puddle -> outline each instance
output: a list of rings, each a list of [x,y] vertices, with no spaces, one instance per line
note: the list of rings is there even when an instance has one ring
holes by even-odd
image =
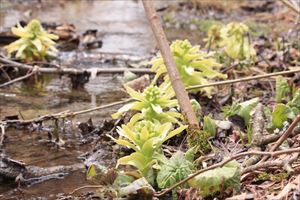
[[[7,186],[1,186],[0,189],[0,199],[7,200],[19,199],[26,200],[31,200],[42,199],[53,200],[58,199],[59,196],[65,195],[70,193],[75,189],[81,186],[86,185],[88,184],[85,179],[85,174],[80,171],[76,171],[71,173],[63,179],[59,180],[54,180],[54,179],[46,181],[42,183],[40,183],[29,188],[22,188],[22,191],[12,190],[8,192],[2,193],[3,189],[1,188],[8,189],[11,187]],[[4,194],[5,195],[1,196],[1,193]]]
[[[80,138],[78,131],[74,131],[73,133],[61,134],[61,136],[66,143],[64,149],[60,149],[47,141],[47,133],[43,132],[35,132],[12,130],[7,130],[6,133],[7,138],[4,147],[4,151],[10,158],[21,161],[29,165],[41,167],[49,167],[61,165],[66,166],[72,165],[76,163],[81,163],[78,157],[85,152],[89,150],[89,146],[79,144]],[[43,183],[37,184],[29,188],[23,187],[22,188],[26,194],[30,196],[30,194],[34,196],[39,194],[45,197],[45,195],[57,194],[63,192],[70,192],[67,187],[59,187],[59,185],[65,184],[66,186],[70,184],[69,190],[71,190],[78,185],[86,183],[83,170],[78,170],[66,176],[66,178],[62,180],[50,180]],[[11,185],[3,184],[0,188],[0,193],[3,193],[9,196],[10,192],[12,197],[18,193],[11,189],[16,187],[16,185]],[[74,180],[72,187],[69,181],[70,179]],[[46,191],[45,187],[49,187]]]

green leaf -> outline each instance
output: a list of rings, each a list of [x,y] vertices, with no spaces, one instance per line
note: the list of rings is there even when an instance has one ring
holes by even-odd
[[[152,109],[158,114],[162,113],[163,111],[160,105],[151,104]]]
[[[121,172],[119,172],[118,175],[113,184],[113,186],[117,188],[126,186],[130,184],[134,181],[134,178],[131,176],[129,176]]]
[[[215,136],[216,134],[217,128],[216,130],[216,125],[215,121],[208,116],[205,116],[204,119],[204,125],[203,130],[208,133],[211,135],[209,136]]]
[[[296,115],[300,114],[300,89],[299,87],[293,96],[293,98],[290,102],[289,101],[287,105],[292,109],[295,115]]]
[[[119,117],[125,112],[129,111],[134,105],[134,103],[130,103],[126,104],[119,109],[117,113],[112,114],[112,118],[115,119]]]
[[[112,115],[113,118],[117,118],[121,116],[125,112],[131,110],[140,111],[139,119],[144,119],[152,121],[158,120],[162,122],[170,122],[170,121],[179,123],[178,119],[175,118],[181,118],[181,115],[171,116],[169,112],[164,112],[165,110],[179,106],[177,100],[171,99],[174,97],[174,93],[171,87],[166,87],[169,85],[163,85],[159,87],[154,85],[150,85],[141,93],[136,91],[129,87],[125,86],[127,92],[135,101],[131,103],[125,105],[118,110],[118,112]]]
[[[197,153],[197,149],[195,145],[194,147],[193,147],[189,149],[188,150],[185,154],[185,159],[190,162],[192,163],[194,160],[195,154]]]
[[[279,103],[281,104],[277,104],[272,113],[272,124],[273,124],[275,128],[281,128],[283,127],[283,123],[289,119],[293,119],[295,116],[291,108],[286,105]]]
[[[250,113],[256,106],[259,101],[259,98],[255,98],[251,99],[242,103],[240,103],[241,108],[237,114],[242,117],[243,117],[244,121],[245,119],[245,123],[248,127],[249,126],[250,118]]]
[[[167,141],[169,139],[180,133],[188,127],[188,125],[183,125],[185,126],[181,126],[174,130],[169,133],[166,138],[163,138],[163,142]]]
[[[34,46],[36,47],[39,52],[42,51],[43,46],[41,41],[38,39],[33,40],[31,41]]]
[[[53,40],[58,39],[57,35],[48,34],[43,28],[38,20],[31,20],[26,27],[22,27],[19,23],[16,27],[11,28],[12,33],[21,38],[5,47],[9,54],[13,53],[17,50],[16,57],[26,61],[37,60],[42,60],[47,55],[55,55],[57,49],[54,47],[55,43]]]
[[[136,151],[138,151],[138,148],[133,144],[126,140],[120,139],[116,139],[118,140],[114,140],[117,144],[125,146],[132,149]]]
[[[157,120],[153,122],[148,120],[140,120],[139,116],[135,115],[130,122],[126,125],[122,125],[122,128],[118,127],[117,131],[120,136],[119,140],[107,135],[111,138],[118,144],[131,148],[136,151],[128,156],[123,157],[119,159],[117,165],[131,165],[137,168],[142,175],[152,182],[153,177],[147,177],[153,168],[153,166],[159,167],[159,162],[163,161],[157,158],[161,158],[161,146],[165,141],[178,134],[188,127],[181,125],[173,131],[173,125],[169,122],[161,124]]]
[[[149,139],[150,135],[148,130],[146,126],[144,126],[141,130],[140,134],[139,135],[141,142],[145,142]]]
[[[16,57],[22,57],[22,55],[24,51],[28,46],[29,45],[23,44],[24,45],[20,46],[17,52]]]
[[[289,100],[286,98],[288,98],[291,91],[290,92],[290,88],[286,79],[281,76],[280,76],[276,78],[276,95],[275,99],[277,103],[281,103],[284,100]]]
[[[230,188],[234,189],[239,192],[240,186],[240,180],[241,172],[239,163],[237,161],[233,160],[228,163],[221,168],[217,168],[212,170],[207,171],[195,177],[188,181],[188,184],[192,187],[200,189],[200,191],[201,195],[205,196],[210,195],[216,192],[221,192],[221,190],[226,190],[224,189]]]
[[[123,157],[119,159],[117,163],[117,168],[120,165],[131,165],[142,171],[143,170],[147,167],[148,163],[148,159],[141,153],[140,152],[137,152],[133,153],[128,156]]]
[[[199,46],[192,46],[188,40],[177,40],[172,43],[170,47],[181,79],[186,87],[208,83],[208,80],[218,77],[221,78],[227,78],[226,75],[219,72],[218,71],[221,65],[212,57],[212,55],[205,52],[200,51]],[[166,67],[162,59],[161,55],[157,55],[159,56],[152,61],[152,66],[151,70],[157,73],[154,79],[155,82],[160,76],[163,76],[165,83],[170,83],[170,79],[167,73]],[[205,92],[208,97],[211,97],[212,93],[212,88],[195,89],[190,92],[196,92],[201,91]]]
[[[93,164],[89,166],[91,167],[88,168],[87,175],[87,179],[90,179],[96,176],[97,175],[96,166]]]
[[[145,97],[140,93],[136,91],[128,86],[124,85],[126,86],[124,86],[128,94],[133,98],[137,100],[144,101],[145,99]]]
[[[202,110],[201,106],[198,101],[194,100],[196,99],[191,99],[190,101],[194,112],[195,112],[196,115],[198,120],[200,121],[200,120],[202,116]]]
[[[247,126],[249,126],[250,118],[250,113],[256,106],[259,101],[259,98],[254,98],[247,101],[240,103],[235,103],[229,108],[225,110],[225,114],[226,116],[230,116],[237,115],[243,118],[246,125]]]
[[[135,144],[138,144],[137,140],[136,135],[128,126],[124,125],[122,125],[122,128],[118,127],[117,130],[118,134],[126,138],[131,142]]]
[[[223,47],[225,52],[229,57],[233,59],[242,61],[243,60],[251,60],[255,59],[256,53],[247,36],[249,33],[249,29],[245,24],[241,23],[230,23],[225,26],[212,26],[211,28],[208,32],[208,38],[205,40],[208,42],[206,46],[208,47],[213,46],[219,47]]]
[[[192,163],[185,159],[184,154],[183,152],[178,151],[171,157],[169,161],[162,166],[157,176],[157,181],[158,187],[162,189],[168,187],[181,180],[185,178],[190,174],[192,173],[193,166]]]
[[[156,148],[156,144],[158,140],[158,138],[152,138],[146,141],[145,142],[143,145],[141,152],[147,157],[152,157]]]

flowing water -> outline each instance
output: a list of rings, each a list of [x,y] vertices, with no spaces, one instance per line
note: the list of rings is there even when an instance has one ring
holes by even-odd
[[[18,20],[27,19],[29,12],[32,17],[47,23],[56,22],[63,23],[63,22],[75,24],[77,34],[81,34],[88,29],[97,29],[100,38],[103,42],[102,48],[87,52],[65,52],[60,55],[62,62],[72,61],[78,67],[88,68],[95,67],[106,67],[106,65],[99,63],[95,56],[102,52],[134,56],[147,56],[154,48],[154,44],[151,31],[147,23],[141,2],[135,1],[42,1],[42,2],[31,0],[26,2],[1,0],[0,25],[2,31],[16,24]],[[0,88],[0,120],[7,116],[16,115],[28,119],[46,114],[60,112],[66,110],[76,111],[110,103],[124,98],[125,94],[121,92],[122,81],[122,75],[107,75],[99,76],[89,80],[83,87],[72,88],[71,80],[68,76],[44,75],[17,83],[7,88]],[[7,137],[4,147],[5,153],[14,159],[22,161],[28,164],[43,167],[62,165],[71,165],[81,162],[78,156],[92,149],[87,145],[79,145],[80,136],[78,130],[63,136],[66,144],[62,150],[46,142],[47,134],[10,129],[5,132]],[[57,194],[70,192],[76,188],[87,184],[85,177],[84,170],[77,170],[61,180],[51,180],[28,187],[23,187],[21,192],[15,189],[16,185],[4,184],[0,186],[0,199],[15,199],[14,197],[26,199],[41,197],[49,199],[57,199]],[[104,109],[78,116],[74,119],[74,123],[92,118],[96,122],[110,117],[110,113],[114,112],[117,108]],[[78,58],[77,53],[83,56]]]
[[[20,20],[28,20],[30,16],[46,23],[71,23],[75,25],[77,34],[81,34],[89,29],[97,29],[99,37],[103,43],[102,48],[82,52],[76,51],[60,53],[59,58],[62,63],[75,67],[86,69],[111,66],[120,68],[120,64],[108,64],[99,60],[97,56],[101,54],[116,54],[140,58],[148,58],[155,49],[155,43],[145,15],[141,1],[132,0],[96,1],[64,1],[60,0],[54,1],[24,0],[1,0],[0,13],[0,32],[5,30],[14,25]],[[13,85],[5,88],[0,88],[0,119],[9,116],[17,115],[22,118],[29,119],[43,115],[67,110],[76,111],[118,101],[126,96],[121,90],[123,81],[122,75],[102,75],[91,79],[84,85],[74,88],[70,77],[54,75],[41,75]],[[47,134],[10,129],[5,132],[7,137],[3,150],[11,158],[22,161],[28,164],[43,167],[62,165],[71,165],[81,162],[78,157],[92,148],[88,145],[81,145],[79,141],[81,137],[77,128],[62,137],[66,143],[63,150],[47,143]],[[43,197],[47,199],[56,199],[58,194],[71,192],[75,188],[88,184],[85,179],[85,170],[77,170],[61,180],[51,180],[31,186],[21,188],[21,192],[17,190],[15,184],[11,185],[7,184],[0,185],[0,199],[37,199],[37,197]],[[116,107],[83,114],[75,117],[74,124],[85,121],[91,118],[96,122],[109,118],[111,113],[116,112]],[[190,34],[186,31],[179,32],[180,38]],[[155,1],[157,5],[163,7],[166,2]],[[173,37],[174,31],[169,35]]]

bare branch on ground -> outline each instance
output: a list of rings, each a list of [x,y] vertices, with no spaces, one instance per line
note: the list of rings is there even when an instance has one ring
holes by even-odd
[[[241,82],[245,82],[248,81],[261,79],[270,77],[274,76],[285,75],[289,74],[300,73],[300,69],[294,69],[296,70],[291,70],[287,71],[277,72],[266,74],[261,75],[253,76],[246,77],[232,80],[228,80],[211,83],[207,84],[191,86],[186,88],[187,90],[191,90],[201,88],[214,86],[218,86],[232,84]]]
[[[61,112],[53,114],[44,115],[39,117],[27,120],[4,120],[4,121],[7,125],[14,124],[26,125],[32,123],[38,123],[40,122],[54,119],[65,118],[78,115],[83,114],[94,111],[111,107],[124,104],[125,103],[127,103],[133,100],[134,99],[125,99],[125,100],[112,103],[84,110],[74,112],[66,111]]]
[[[4,83],[0,85],[0,88],[3,87],[7,86],[12,84],[26,79],[30,77],[35,74],[38,70],[39,67],[35,65],[32,69],[30,73],[28,73],[25,75],[21,77],[19,77],[10,81]]]
[[[287,130],[286,130],[284,134],[281,135],[281,136],[273,146],[271,147],[270,152],[274,151],[288,138],[291,133],[292,135],[292,133],[294,129],[298,124],[300,121],[300,115],[298,115],[290,125]],[[266,161],[267,160],[269,156],[264,156],[261,160],[260,162]]]
[[[83,70],[74,68],[54,67],[51,68],[39,67],[37,72],[45,73],[49,73],[68,74],[72,74],[74,75],[86,73],[91,74],[91,70]],[[152,74],[151,70],[147,68],[113,68],[109,67],[111,68],[97,68],[97,74],[104,74],[119,73],[123,73],[124,71],[128,71],[139,74]],[[21,63],[11,60],[8,58],[2,56],[1,58],[0,56],[0,61],[4,63],[9,64],[16,67],[27,70],[32,70],[34,67],[30,65]]]

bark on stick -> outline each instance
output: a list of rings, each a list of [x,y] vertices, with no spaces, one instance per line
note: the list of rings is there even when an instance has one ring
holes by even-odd
[[[172,86],[174,90],[180,106],[183,115],[187,121],[191,129],[200,129],[198,121],[196,116],[193,110],[187,93],[178,73],[175,62],[172,56],[168,41],[157,14],[155,9],[151,0],[143,0],[143,4],[145,9],[146,14],[150,24],[156,40],[164,61],[167,69],[168,74],[170,78]]]

